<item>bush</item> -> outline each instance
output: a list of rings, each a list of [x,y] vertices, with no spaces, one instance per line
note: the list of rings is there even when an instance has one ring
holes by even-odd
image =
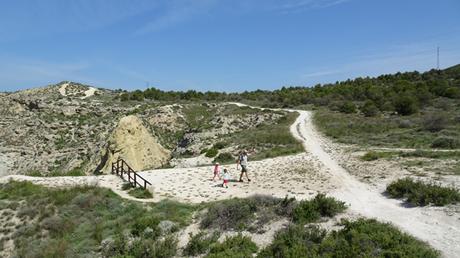
[[[460,194],[458,190],[454,188],[444,187],[438,185],[432,184],[426,184],[420,181],[415,181],[410,178],[404,178],[393,182],[387,186],[386,191],[390,197],[395,198],[400,198],[413,205],[419,206],[423,206],[431,204],[438,206],[443,206],[449,204],[460,202]]]
[[[213,158],[214,157],[218,154],[218,150],[214,148],[210,148],[212,149],[208,149],[206,152],[205,156],[209,158]]]
[[[460,146],[460,142],[458,139],[450,137],[442,137],[444,136],[434,139],[431,145],[432,148],[441,148],[452,149],[459,148]]]
[[[366,117],[370,117],[375,116],[378,114],[379,110],[376,106],[373,101],[366,101],[361,110]]]
[[[150,215],[146,215],[135,219],[134,223],[131,228],[131,233],[135,236],[142,236],[145,230],[149,228],[149,229],[153,230],[154,234],[149,234],[155,236],[152,238],[158,237],[160,234],[160,230],[158,227],[158,225],[160,221],[157,217]]]
[[[368,152],[360,158],[362,159],[360,160],[367,161],[373,161],[379,159],[380,157],[378,153],[374,151],[370,151]]]
[[[259,253],[258,257],[290,257],[294,258],[301,257],[318,257],[319,247],[326,235],[327,231],[316,226],[310,225],[306,227],[299,225],[291,225],[286,228],[281,230],[276,233],[273,242],[265,249]]]
[[[127,193],[133,197],[140,199],[148,199],[153,198],[153,196],[151,192],[149,190],[138,187],[136,187]]]
[[[416,99],[412,96],[406,95],[401,95],[395,98],[394,105],[395,109],[398,113],[399,114],[404,116],[409,115],[410,115],[417,112],[418,108]]]
[[[219,243],[211,247],[209,254],[204,257],[211,258],[238,257],[245,258],[252,258],[254,253],[258,251],[257,245],[252,241],[250,237],[241,235],[243,234],[239,234],[233,237],[227,237],[223,243]]]
[[[173,257],[177,254],[177,239],[172,236],[168,236],[161,240],[156,240],[148,238],[136,238],[132,240],[129,240],[125,237],[119,234],[116,239],[108,244],[109,246],[104,247],[103,250],[104,257],[156,257],[160,258]]]
[[[289,198],[281,199],[266,195],[255,195],[244,199],[236,198],[217,202],[210,205],[207,212],[204,216],[201,222],[201,228],[218,228],[222,230],[234,229],[235,230],[241,230],[246,229],[250,231],[257,231],[261,229],[263,225],[275,219],[284,216],[291,217],[292,211],[297,203],[294,198]]]
[[[327,197],[323,194],[318,194],[314,199],[310,200],[304,200],[299,203],[297,207],[294,208],[293,213],[293,221],[301,223],[309,223],[314,222],[323,217],[332,217],[339,213],[343,212],[346,208],[345,203],[337,200],[331,197]]]
[[[254,202],[253,202],[248,199],[243,199],[236,198],[227,200],[221,202],[215,203],[209,207],[208,211],[205,215],[201,222],[201,228],[219,228],[223,230],[236,229],[242,229],[246,227],[250,221],[254,218],[254,214],[257,210],[257,207]]]
[[[187,256],[195,256],[206,253],[208,251],[209,251],[212,246],[212,245],[216,243],[221,233],[215,232],[210,235],[207,235],[206,233],[202,231],[195,235],[190,234],[190,239],[185,248],[184,249],[183,254]]]
[[[226,152],[224,153],[220,153],[214,160],[214,162],[218,162],[222,164],[225,163],[230,163],[235,161],[235,159],[233,155],[230,153]]]
[[[350,101],[346,101],[348,102],[344,102],[341,106],[340,104],[339,110],[340,112],[349,114],[351,113],[355,113],[356,111],[356,107],[354,103]]]
[[[212,148],[220,150],[221,149],[225,148],[227,144],[228,143],[222,142],[218,142],[214,144]]]
[[[401,232],[390,224],[385,223],[381,223],[373,219],[359,219],[353,222],[344,221],[344,228],[327,235],[325,231],[316,226],[311,226],[305,227],[292,225],[276,233],[275,238],[271,245],[266,248],[259,253],[258,257],[268,258],[273,257],[298,258],[317,257],[342,257],[346,258],[363,257],[428,257],[432,258],[440,256],[438,252],[434,250],[424,243],[418,240],[413,237]]]
[[[122,189],[123,191],[128,190],[133,188],[132,184],[128,182],[126,182],[122,184]]]
[[[449,87],[451,88],[447,88],[444,95],[449,98],[455,99],[456,98],[460,98],[460,88],[456,87]]]
[[[423,122],[423,128],[428,131],[433,132],[437,132],[442,130],[446,128],[447,124],[447,118],[445,114],[441,113],[430,113],[425,116]]]

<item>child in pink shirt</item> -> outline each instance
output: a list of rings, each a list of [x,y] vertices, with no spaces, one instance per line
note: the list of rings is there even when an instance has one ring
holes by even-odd
[[[215,178],[218,177],[220,181],[221,177],[220,174],[221,170],[220,165],[219,163],[215,163],[214,170],[214,174],[213,181],[215,181]]]

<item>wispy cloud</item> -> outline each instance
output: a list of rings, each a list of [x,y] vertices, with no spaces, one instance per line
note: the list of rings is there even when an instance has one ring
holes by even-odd
[[[301,75],[301,77],[305,79],[319,77],[328,75],[337,74],[342,72],[342,70],[338,69],[334,69],[332,70],[322,70],[314,72],[312,72]]]
[[[164,3],[158,12],[152,14],[152,19],[142,26],[135,31],[135,35],[141,35],[167,28],[182,22],[184,22],[192,18],[209,10],[218,3],[216,0],[203,0],[201,1],[185,0],[180,1],[176,0],[171,0]]]
[[[281,4],[277,3],[274,7],[283,13],[287,14],[289,13],[293,13],[300,12],[312,9],[318,9],[330,7],[344,3],[349,1],[351,0],[290,0]]]
[[[74,0],[70,1],[52,0],[43,1],[39,0],[31,0],[27,1],[13,1],[7,4],[2,4],[0,11],[0,41],[13,40],[45,35],[50,35],[62,32],[77,32],[97,29],[112,25],[125,19],[156,9],[158,5],[157,1],[143,0],[119,0],[115,1],[107,0]]]
[[[288,0],[284,1],[272,0],[255,1],[239,0],[226,1],[212,0],[170,0],[165,2],[152,12],[152,18],[135,31],[135,35],[142,35],[168,28],[178,24],[186,22],[204,13],[209,12],[220,7],[229,11],[239,13],[264,12],[280,12],[285,14],[305,11],[312,9],[318,9],[325,8],[344,3],[351,0]]]

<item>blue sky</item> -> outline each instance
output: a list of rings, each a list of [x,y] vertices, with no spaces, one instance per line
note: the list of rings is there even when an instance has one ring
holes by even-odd
[[[0,90],[9,91],[45,85],[65,80],[71,80],[106,88],[143,89],[148,85],[167,90],[197,90],[238,91],[259,89],[275,89],[283,86],[298,85],[308,86],[363,76],[372,76],[400,71],[427,70],[436,66],[436,46],[441,48],[441,68],[460,63],[460,0],[384,0],[120,0],[16,0],[0,2]]]

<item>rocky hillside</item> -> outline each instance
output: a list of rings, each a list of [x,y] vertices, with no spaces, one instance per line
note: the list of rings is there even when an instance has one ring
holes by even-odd
[[[0,98],[0,174],[37,174],[46,175],[107,173],[110,168],[110,162],[119,157],[123,157],[137,169],[146,169],[169,165],[179,164],[185,158],[202,157],[198,163],[209,163],[220,153],[226,153],[228,160],[238,148],[256,148],[261,157],[287,154],[279,151],[271,152],[275,145],[279,148],[285,147],[287,153],[292,153],[301,149],[292,137],[277,143],[272,143],[270,133],[278,133],[273,128],[280,124],[287,126],[294,116],[281,112],[266,112],[219,103],[194,102],[185,102],[175,104],[153,101],[138,102],[134,101],[124,102],[117,98],[122,92],[96,88],[73,82],[62,82],[54,85],[10,93],[1,93]],[[248,136],[251,132],[262,137],[255,143]]]

